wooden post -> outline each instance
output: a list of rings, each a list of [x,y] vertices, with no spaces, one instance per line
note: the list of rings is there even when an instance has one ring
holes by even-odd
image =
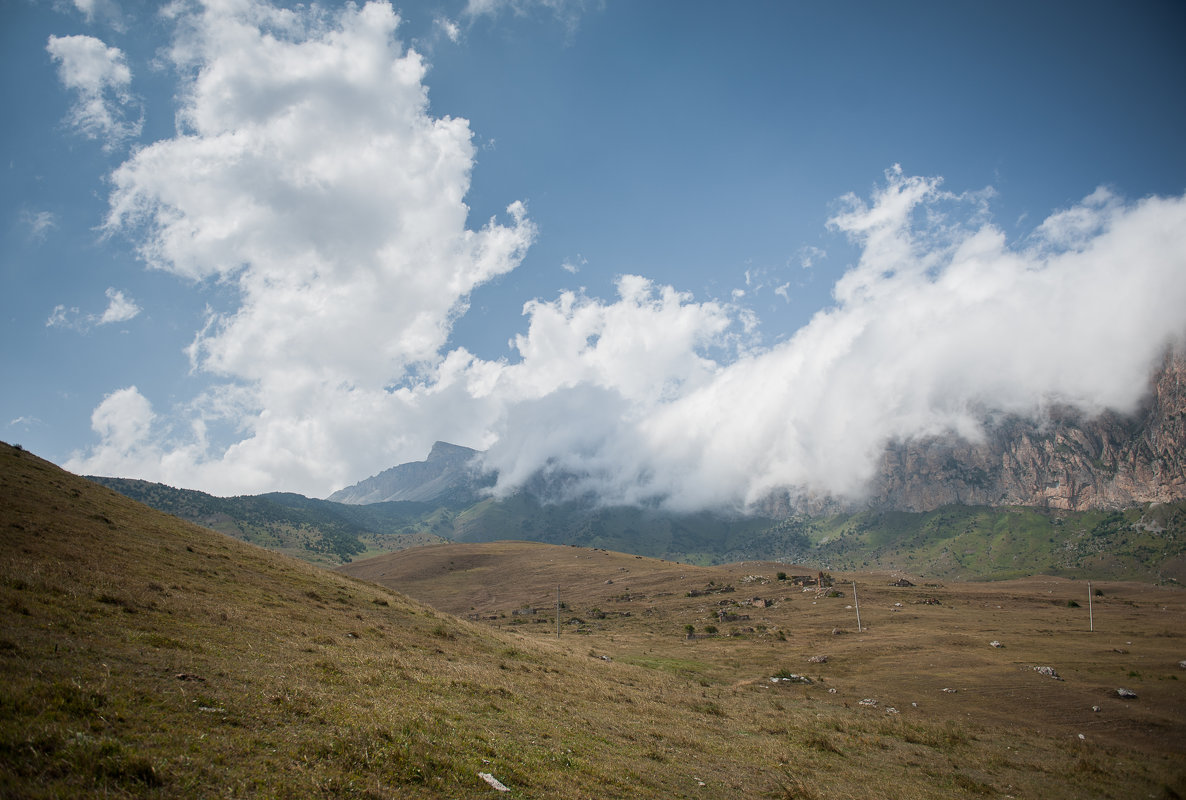
[[[561,635],[560,602],[560,585],[558,584],[556,588],[556,635],[558,639]]]
[[[1093,617],[1092,594],[1091,582],[1087,581],[1088,595],[1089,617],[1089,631],[1094,632]]]
[[[857,620],[858,624],[858,632],[862,632],[862,627],[860,619],[859,610],[859,601],[857,597],[857,591],[855,581],[852,582],[854,597],[854,602],[856,613]]]

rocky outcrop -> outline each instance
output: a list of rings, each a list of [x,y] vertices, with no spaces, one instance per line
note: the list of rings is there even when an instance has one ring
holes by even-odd
[[[867,501],[871,507],[909,511],[927,511],[949,504],[986,505],[1023,505],[1068,510],[1117,509],[1147,502],[1166,502],[1186,498],[1186,356],[1171,353],[1153,378],[1146,401],[1136,414],[1125,416],[1110,412],[1088,420],[1072,409],[1060,409],[1041,423],[1013,417],[986,428],[984,440],[975,444],[952,435],[892,443],[884,452]]]
[[[351,504],[364,504],[391,501],[428,501],[462,505],[478,501],[481,488],[492,484],[494,476],[487,476],[474,469],[473,461],[478,451],[466,447],[438,441],[433,446],[426,461],[404,463],[334,493],[328,497],[330,501]]]

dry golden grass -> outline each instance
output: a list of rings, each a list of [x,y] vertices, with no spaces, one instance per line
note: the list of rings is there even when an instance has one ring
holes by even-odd
[[[1077,720],[1051,721],[1050,728],[963,717],[957,704],[977,695],[962,685],[960,694],[921,693],[930,687],[919,669],[917,713],[908,706],[910,685],[901,681],[873,686],[883,706],[859,706],[873,669],[859,656],[875,639],[891,651],[915,645],[907,626],[871,599],[868,633],[832,637],[826,614],[842,615],[844,600],[797,597],[767,611],[801,616],[799,629],[787,623],[788,642],[774,634],[683,640],[683,624],[703,626],[716,596],[685,598],[678,590],[717,573],[591,551],[565,587],[574,616],[588,616],[577,586],[614,592],[619,599],[598,597],[606,618],[568,626],[557,641],[544,624],[463,621],[376,584],[299,563],[162,515],[64,472],[32,455],[0,445],[0,797],[499,797],[477,774],[488,771],[510,788],[509,797],[1133,797],[1186,792],[1180,773],[1180,684],[1153,662],[1153,641],[1175,648],[1180,603],[1166,614],[1162,638],[1142,633],[1152,607],[1122,608],[1136,616],[1122,667],[1141,669],[1140,700],[1126,704],[1101,699],[1101,720],[1132,720],[1133,729],[1162,722],[1161,748],[1133,738],[1104,744],[1101,731],[1086,730],[1086,741],[1071,735]],[[474,575],[460,577],[456,587],[471,586],[460,611],[506,608],[520,603],[516,590],[554,596],[556,574],[522,561],[518,578],[489,563],[486,605],[473,589]],[[1051,662],[1068,677],[1059,691],[1081,692],[1093,656]],[[826,679],[811,686],[769,682],[779,668]],[[1028,643],[968,659],[1028,659]],[[1017,667],[1011,679],[1027,693],[1038,676]],[[805,664],[822,643],[833,657],[824,665]],[[593,575],[595,565],[633,570],[611,578]],[[899,702],[901,714],[886,714],[884,704]],[[771,627],[752,612],[748,625]]]
[[[1024,796],[1025,779],[987,780],[1009,764],[1064,776],[1068,784],[1054,796],[1134,796],[1139,782],[1108,789],[1096,773],[1132,778],[1134,769],[1159,773],[1148,793],[1185,794],[1180,758],[1186,750],[1186,674],[1178,666],[1186,654],[1186,596],[1181,589],[1117,582],[1092,583],[1090,617],[1086,582],[1044,577],[985,584],[955,583],[893,587],[897,574],[834,575],[836,595],[776,580],[778,572],[808,574],[811,569],[755,562],[704,568],[597,550],[519,542],[423,547],[344,566],[340,570],[399,590],[443,610],[545,640],[556,640],[554,608],[558,586],[563,604],[560,642],[685,679],[708,695],[731,725],[753,712],[736,709],[748,692],[772,698],[790,712],[809,710],[824,723],[796,733],[785,717],[769,727],[822,754],[852,753],[853,736],[839,735],[860,722],[874,725],[854,741],[903,756],[886,738],[954,754],[948,779],[959,782],[960,764],[979,765],[972,771],[986,792]],[[877,761],[865,752],[863,768],[849,758],[829,771],[858,775]],[[770,683],[770,675],[808,675],[813,684]],[[1039,674],[1034,666],[1053,666],[1062,681]],[[1122,686],[1138,693],[1138,700],[1122,700],[1115,691]],[[852,582],[857,584],[862,630],[858,632]],[[720,611],[747,618],[722,623]],[[685,638],[686,625],[695,626],[695,639]],[[756,596],[769,602],[765,608],[752,605]],[[902,763],[925,764],[915,754]],[[537,614],[515,615],[526,606]]]

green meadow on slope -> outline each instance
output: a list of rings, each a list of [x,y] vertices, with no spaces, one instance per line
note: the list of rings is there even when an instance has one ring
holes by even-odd
[[[509,788],[511,797],[788,797],[1179,796],[1186,791],[1179,764],[1163,752],[1124,745],[1096,749],[1057,732],[966,724],[831,700],[826,685],[771,685],[767,666],[737,651],[733,678],[674,668],[672,659],[645,652],[619,659],[608,637],[596,652],[582,636],[549,639],[532,630],[505,630],[461,620],[372,582],[346,577],[161,514],[6,444],[0,456],[0,797],[500,797],[480,773],[490,774]],[[643,634],[670,643],[682,635],[662,625]],[[800,666],[800,656],[785,651],[786,670]]]
[[[814,517],[797,516],[781,520],[757,516],[731,516],[711,513],[675,514],[652,509],[592,507],[582,503],[543,503],[526,493],[459,506],[407,501],[350,505],[283,493],[227,498],[130,479],[92,478],[147,505],[255,544],[329,567],[408,547],[449,541],[474,542],[521,540],[601,548],[703,565],[750,560],[777,560],[843,570],[898,569],[939,579],[1000,580],[1040,573],[1111,580],[1186,581],[1186,501],[1144,505],[1123,511],[1072,512],[1018,507],[947,506],[930,512],[867,511]]]

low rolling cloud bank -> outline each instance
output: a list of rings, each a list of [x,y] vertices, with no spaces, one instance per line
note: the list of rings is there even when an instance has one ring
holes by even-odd
[[[1070,404],[1090,413],[1134,410],[1167,346],[1180,346],[1186,327],[1186,198],[1152,198],[1129,204],[1101,189],[1077,205],[1049,217],[1028,240],[1012,246],[986,216],[985,195],[957,196],[944,191],[939,180],[909,177],[894,168],[868,202],[852,196],[830,223],[861,246],[860,260],[834,287],[835,306],[819,313],[789,340],[772,348],[738,352],[731,362],[693,363],[698,344],[727,335],[726,310],[681,304],[704,315],[699,343],[690,336],[680,352],[655,359],[647,327],[656,311],[625,298],[610,306],[591,304],[607,318],[629,307],[640,336],[623,336],[630,344],[607,358],[600,338],[561,355],[531,340],[534,330],[518,343],[525,360],[504,373],[549,374],[584,366],[586,371],[519,403],[502,420],[486,463],[499,470],[506,490],[538,468],[571,470],[586,476],[575,488],[618,503],[658,499],[682,509],[753,502],[783,487],[850,497],[859,496],[887,442],[950,431],[977,440],[987,415],[1002,412],[1040,418],[1051,403]],[[618,375],[646,376],[642,392]],[[579,323],[577,312],[566,314],[573,327]]]
[[[868,197],[844,196],[829,226],[857,246],[860,258],[833,287],[833,304],[779,345],[762,345],[760,326],[743,299],[705,300],[639,275],[621,275],[612,300],[572,292],[525,302],[525,325],[506,358],[490,361],[447,343],[475,288],[515,270],[538,235],[525,204],[508,197],[505,215],[471,227],[465,202],[476,154],[468,121],[430,113],[421,57],[398,41],[399,19],[388,4],[375,3],[334,12],[278,9],[245,0],[232,8],[170,6],[177,32],[168,56],[181,77],[179,133],[135,151],[113,172],[107,232],[132,239],[146,264],[200,286],[219,285],[237,298],[230,308],[212,308],[188,350],[193,371],[211,379],[203,393],[163,409],[131,385],[111,391],[91,416],[98,441],[66,464],[75,472],[134,476],[225,494],[282,489],[320,496],[402,461],[422,459],[437,438],[486,450],[485,463],[501,474],[496,491],[507,494],[541,470],[579,476],[570,488],[614,503],[661,502],[678,509],[744,505],[780,487],[857,496],[888,440],[952,431],[975,439],[987,412],[1040,416],[1053,401],[1088,411],[1133,409],[1166,345],[1182,344],[1186,319],[1186,197],[1123,198],[1103,188],[1045,220],[1021,241],[1009,241],[991,217],[992,191],[961,193],[893,166]]]

